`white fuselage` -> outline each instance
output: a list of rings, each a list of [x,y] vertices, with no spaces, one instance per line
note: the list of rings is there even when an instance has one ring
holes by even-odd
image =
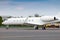
[[[7,25],[15,25],[20,24],[18,25],[23,24],[29,24],[38,25],[42,25],[53,22],[60,22],[60,20],[56,20],[56,18],[54,17],[48,16],[44,16],[42,17],[31,17],[19,18],[10,18],[7,20],[3,22],[2,23],[2,24]]]
[[[12,25],[16,24],[14,25],[19,24],[23,24],[27,23],[31,24],[35,24],[39,25],[40,23],[40,17],[27,17],[29,18],[25,17],[27,18],[11,18],[3,22],[2,24],[9,25],[14,24]]]

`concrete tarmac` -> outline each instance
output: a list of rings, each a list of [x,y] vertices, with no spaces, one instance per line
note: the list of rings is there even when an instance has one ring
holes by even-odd
[[[50,30],[24,30],[20,29],[22,30],[18,29],[9,29],[7,30],[3,28],[0,28],[0,40],[60,40],[60,29],[59,29],[54,30],[56,29],[53,30],[48,29]]]

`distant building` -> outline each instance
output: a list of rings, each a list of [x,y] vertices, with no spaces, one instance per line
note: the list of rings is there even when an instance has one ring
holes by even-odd
[[[51,24],[47,24],[46,27],[55,28],[60,28],[60,23],[54,23],[53,25]]]

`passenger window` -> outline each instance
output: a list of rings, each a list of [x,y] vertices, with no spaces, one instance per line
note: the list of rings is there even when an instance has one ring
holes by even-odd
[[[30,23],[30,20],[29,21]]]
[[[33,20],[32,19],[32,21],[33,21]]]

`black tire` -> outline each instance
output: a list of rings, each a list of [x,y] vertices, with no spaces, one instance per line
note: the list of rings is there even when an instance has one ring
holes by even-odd
[[[7,28],[6,28],[7,30],[9,29]]]
[[[46,30],[46,28],[44,27],[42,27],[42,30]]]
[[[38,27],[36,27],[35,30],[38,30]]]

